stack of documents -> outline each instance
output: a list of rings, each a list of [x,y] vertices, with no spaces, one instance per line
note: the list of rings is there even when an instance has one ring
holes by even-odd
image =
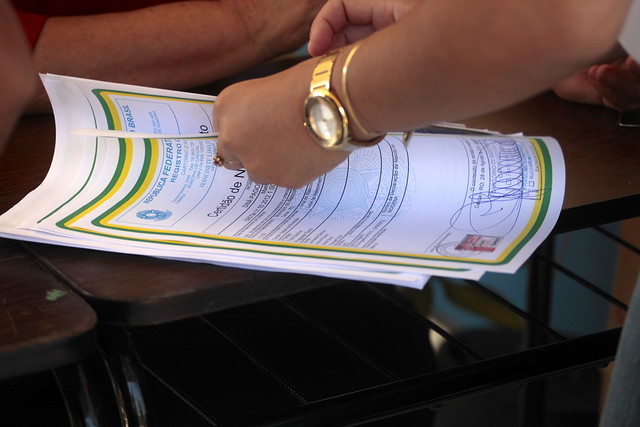
[[[51,75],[42,76],[53,105],[56,124],[56,147],[50,170],[41,185],[0,218],[0,236],[30,241],[256,269],[293,272],[421,287],[431,275],[479,279],[485,271],[514,273],[549,234],[559,215],[564,191],[564,163],[558,143],[553,138],[492,135],[416,134],[408,148],[402,144],[402,134],[390,134],[377,146],[354,151],[343,164],[303,188],[295,190],[254,183],[244,170],[233,171],[213,165],[216,143],[212,116],[216,98],[212,96],[163,90]]]

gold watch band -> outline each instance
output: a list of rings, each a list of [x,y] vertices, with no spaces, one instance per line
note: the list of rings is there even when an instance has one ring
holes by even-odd
[[[313,72],[310,84],[310,92],[309,97],[305,102],[305,115],[307,114],[311,104],[310,99],[319,99],[330,100],[330,104],[337,109],[336,114],[340,117],[338,126],[340,130],[339,134],[330,142],[322,138],[313,130],[313,126],[305,118],[305,125],[307,128],[323,147],[332,150],[338,150],[351,151],[362,147],[374,145],[384,138],[385,134],[377,136],[373,139],[368,141],[362,141],[354,140],[350,134],[349,123],[349,115],[341,101],[332,89],[331,80],[333,69],[336,61],[340,53],[339,49],[326,54],[318,60]]]
[[[318,89],[323,88],[329,91],[331,86],[330,81],[334,64],[338,56],[339,51],[334,51],[322,57],[317,63],[313,73],[310,85],[310,90],[312,93]]]

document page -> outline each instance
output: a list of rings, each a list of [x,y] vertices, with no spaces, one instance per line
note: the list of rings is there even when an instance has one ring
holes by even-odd
[[[479,279],[484,271],[514,273],[551,231],[560,211],[564,189],[564,166],[558,142],[548,137],[514,137],[494,135],[416,135],[407,149],[400,134],[390,134],[379,145],[354,151],[345,162],[303,188],[296,190],[254,183],[244,170],[233,171],[213,166],[217,139],[176,139],[137,138],[134,133],[183,135],[212,134],[215,97],[49,75],[44,75],[44,81],[53,104],[56,121],[56,149],[50,172],[40,187],[0,218],[0,232],[4,236],[91,248],[237,266],[344,277],[420,286],[431,275]],[[78,129],[119,130],[131,133],[131,138],[100,137],[74,134]]]

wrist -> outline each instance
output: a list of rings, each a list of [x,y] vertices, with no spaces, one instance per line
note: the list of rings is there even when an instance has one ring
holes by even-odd
[[[337,50],[327,53],[316,62],[311,76],[308,95],[304,102],[305,126],[309,133],[318,144],[327,150],[350,151],[360,148],[374,145],[381,141],[386,134],[367,130],[355,115],[347,90],[348,76],[343,74],[348,68],[350,61],[357,48],[356,44],[356,48],[352,47],[345,58],[343,50]]]

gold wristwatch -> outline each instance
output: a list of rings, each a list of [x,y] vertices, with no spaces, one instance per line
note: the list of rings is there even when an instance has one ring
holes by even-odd
[[[381,138],[377,138],[371,141],[357,141],[352,139],[349,132],[349,120],[344,107],[331,88],[331,76],[333,67],[340,51],[332,51],[321,58],[314,69],[310,85],[310,92],[304,103],[305,126],[313,138],[323,147],[330,150],[352,151],[358,148],[373,145],[379,142]]]

